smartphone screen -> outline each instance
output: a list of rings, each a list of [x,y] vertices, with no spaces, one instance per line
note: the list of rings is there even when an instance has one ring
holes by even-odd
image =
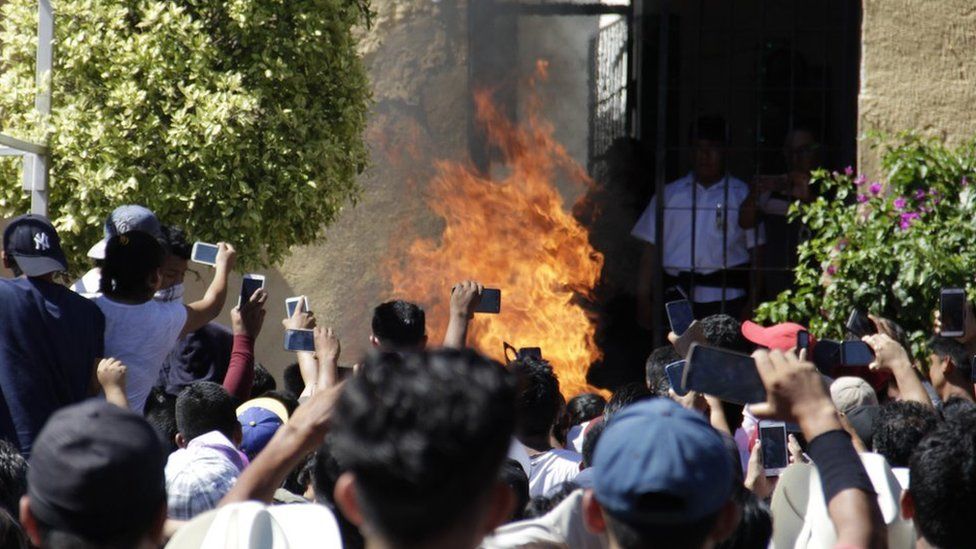
[[[811,360],[820,372],[826,375],[830,375],[836,367],[840,365],[840,342],[832,340],[819,340],[816,346],[808,356],[808,360]]]
[[[810,341],[809,336],[809,332],[801,330],[802,331],[797,332],[797,339],[796,348],[797,352],[804,349],[809,350],[809,345]]]
[[[680,300],[667,303],[666,309],[672,331],[675,335],[680,336],[688,329],[694,319],[693,311],[690,302],[686,300]]]
[[[200,242],[196,242],[193,247],[191,256],[191,260],[195,262],[212,266],[216,265],[216,260],[218,252],[218,246],[211,244]]]
[[[289,318],[293,316],[298,303],[304,299],[300,295],[299,297],[293,297],[286,299],[285,303],[286,307],[286,316]],[[304,311],[306,312],[310,311],[308,299],[305,296],[304,301]]]
[[[681,360],[669,364],[665,367],[665,371],[673,391],[679,396],[685,396],[689,392],[683,388],[683,375],[686,362],[685,360]]]
[[[264,277],[261,275],[245,275],[242,281],[242,285],[239,304],[248,303],[255,292],[264,287]]]
[[[501,289],[488,288],[484,288],[482,292],[480,301],[474,312],[479,313],[496,314],[500,314],[501,293]]]
[[[687,390],[693,390],[714,396],[725,401],[743,405],[753,403],[766,402],[766,392],[752,356],[716,348],[693,344],[689,352],[684,374],[683,387]]]
[[[313,330],[297,330],[289,329],[285,331],[284,346],[285,350],[294,352],[303,351],[315,352],[314,337]]]
[[[846,328],[849,333],[857,338],[861,338],[868,335],[872,335],[877,333],[877,329],[873,322],[865,313],[855,308],[851,313],[846,324]]]
[[[845,341],[841,343],[840,354],[841,366],[869,366],[874,360],[875,356],[873,350],[864,341]]]
[[[759,437],[762,442],[762,451],[764,471],[768,475],[775,476],[788,466],[789,460],[786,425],[781,422],[768,422],[762,421],[759,427]]]
[[[942,289],[940,296],[941,330],[941,335],[945,337],[958,337],[964,335],[965,309],[966,297],[963,289],[955,288]]]

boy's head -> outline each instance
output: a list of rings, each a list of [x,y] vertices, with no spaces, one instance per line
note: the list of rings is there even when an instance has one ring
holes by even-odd
[[[558,381],[550,364],[546,360],[530,357],[522,357],[512,362],[509,367],[518,380],[518,394],[516,402],[516,435],[521,439],[536,438],[547,438],[557,418],[563,403]]]
[[[131,231],[108,239],[105,249],[105,259],[101,272],[100,291],[108,296],[125,298],[140,301],[148,301],[159,288],[162,280],[161,269],[165,255],[164,249],[157,239],[150,234],[139,231]]]
[[[385,302],[373,310],[371,343],[382,351],[410,351],[423,350],[427,342],[425,322],[425,314],[422,308],[412,303],[400,300]]]
[[[207,381],[200,381],[186,387],[179,395],[176,402],[176,420],[178,432],[176,442],[178,446],[184,447],[194,438],[212,431],[219,431],[236,446],[240,444],[242,435],[241,428],[236,415],[236,407],[233,397],[219,384]]]
[[[386,354],[371,357],[359,375],[349,379],[336,405],[331,440],[333,454],[344,470],[335,485],[335,500],[347,518],[360,525],[365,535],[389,545],[411,546],[436,541],[445,546],[472,547],[511,513],[512,494],[499,480],[498,471],[509,447],[514,424],[515,392],[511,377],[501,366],[472,352],[443,350],[402,356]]]

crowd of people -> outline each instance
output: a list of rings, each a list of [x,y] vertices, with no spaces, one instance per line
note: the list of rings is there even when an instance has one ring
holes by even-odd
[[[934,325],[926,364],[914,363],[896,320],[873,317],[876,334],[863,337],[875,356],[869,367],[846,367],[813,360],[818,342],[797,350],[798,323],[764,327],[723,314],[699,315],[694,343],[751,354],[767,400],[741,406],[673,385],[665,367],[679,360],[687,342],[670,333],[671,344],[654,350],[647,359],[645,383],[621,386],[608,398],[590,393],[564,398],[554,368],[543,358],[525,353],[502,365],[466,348],[468,327],[484,288],[475,281],[460,281],[451,291],[450,317],[443,342],[429,341],[424,309],[406,301],[383,302],[372,311],[371,351],[356,369],[339,368],[341,347],[337,334],[299,304],[283,328],[313,330],[315,351],[301,351],[285,370],[283,388],[255,362],[254,340],[263,328],[269,295],[262,288],[232,309],[229,331],[215,322],[228,297],[228,276],[236,262],[233,245],[219,244],[211,282],[203,297],[190,303],[182,290],[191,248],[182,229],[162,223],[145,207],[128,205],[112,211],[105,224],[105,238],[91,249],[92,269],[70,287],[58,283],[58,274],[70,272],[56,228],[36,214],[17,217],[4,230],[2,261],[16,276],[0,282],[0,546],[56,548],[215,547],[604,548],[969,547],[969,503],[976,503],[976,404],[970,359],[976,351],[976,318],[970,305],[964,336],[945,339]],[[761,428],[769,421],[780,421],[788,432],[789,460],[781,470],[765,467]]]

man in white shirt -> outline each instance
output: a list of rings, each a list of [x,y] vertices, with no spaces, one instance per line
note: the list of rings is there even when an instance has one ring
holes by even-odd
[[[749,194],[749,186],[725,171],[724,152],[728,145],[727,128],[724,120],[716,116],[700,117],[692,129],[691,141],[693,169],[689,174],[668,184],[664,192],[663,282],[667,288],[680,287],[692,303],[697,318],[723,312],[738,317],[747,307],[751,290],[756,287],[754,274],[758,261],[757,247],[764,243],[764,232],[762,226],[752,230],[741,229],[738,218],[740,206]],[[638,286],[638,299],[641,323],[648,327],[653,316],[653,277],[658,265],[657,211],[658,205],[656,196],[649,204],[630,234],[646,243],[641,261]]]
[[[524,357],[513,362],[511,368],[518,378],[519,392],[516,403],[516,437],[525,448],[530,458],[529,483],[529,497],[546,496],[562,483],[573,480],[579,474],[582,457],[578,453],[552,446],[551,431],[564,402],[560,393],[558,380],[548,362],[530,357]]]

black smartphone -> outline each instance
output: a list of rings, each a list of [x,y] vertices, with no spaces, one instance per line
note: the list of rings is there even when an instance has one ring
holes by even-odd
[[[481,299],[474,311],[475,313],[498,314],[500,313],[501,296],[501,290],[492,288],[484,288],[481,295]]]
[[[877,333],[877,329],[873,321],[862,311],[858,309],[854,309],[851,313],[846,324],[846,329],[850,334],[859,339],[868,335],[872,335]]]
[[[679,300],[666,303],[666,311],[670,322],[671,330],[675,335],[680,336],[688,329],[694,319],[692,307],[690,302],[686,300]]]
[[[685,359],[668,364],[665,368],[665,372],[673,391],[679,396],[684,396],[689,392],[683,388],[683,375],[686,362]]]
[[[840,365],[840,349],[841,343],[837,341],[824,339],[825,340],[819,340],[817,345],[808,356],[808,360],[811,360],[820,372],[825,375],[830,375],[836,367]]]
[[[285,331],[284,344],[285,350],[295,352],[304,351],[315,352],[314,337],[313,330],[293,329],[288,329]]]
[[[684,390],[692,390],[711,395],[728,402],[742,405],[766,401],[766,392],[754,360],[751,356],[716,348],[703,346],[696,343],[691,346],[684,371],[683,386]]]
[[[960,288],[943,288],[940,294],[941,336],[946,337],[959,337],[964,335],[965,327],[965,315],[966,297],[965,290]]]
[[[249,302],[254,293],[265,286],[265,279],[264,275],[254,274],[245,274],[243,277],[240,298],[238,305]]]
[[[796,350],[798,354],[800,350],[805,350],[809,351],[810,346],[810,342],[809,331],[802,330],[797,332],[797,337]]]
[[[875,356],[873,351],[869,345],[862,341],[843,341],[840,347],[840,366],[867,366],[874,361]]]
[[[767,476],[778,476],[789,464],[788,442],[786,425],[782,422],[761,421],[759,425],[759,438],[762,443],[762,453],[764,472]]]
[[[537,347],[524,347],[518,349],[517,354],[517,358],[531,358],[541,360],[542,356],[541,348]]]

